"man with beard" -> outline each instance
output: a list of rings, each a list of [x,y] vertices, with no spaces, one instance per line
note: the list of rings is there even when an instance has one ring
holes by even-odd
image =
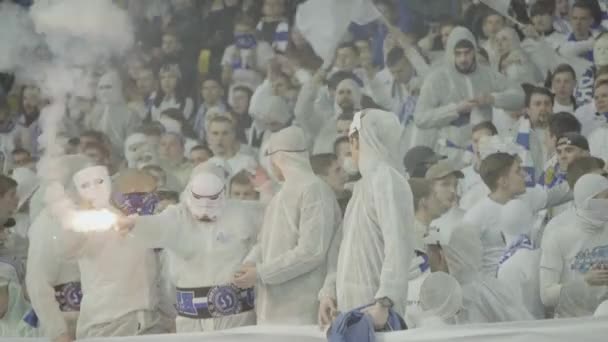
[[[313,154],[333,153],[333,145],[337,137],[336,128],[336,124],[338,119],[342,113],[355,111],[361,109],[361,87],[354,80],[355,75],[338,73],[331,78],[328,89],[331,93],[331,85],[334,78],[345,76],[336,86],[334,97],[333,109],[330,112],[325,103],[328,99],[319,99],[315,100],[317,96],[321,91],[321,83],[324,76],[323,72],[319,71],[310,82],[304,84],[296,102],[294,112],[296,121],[314,140]]]
[[[435,130],[435,137],[442,137],[459,146],[466,146],[471,138],[470,125],[491,120],[492,107],[502,108],[511,111],[520,109],[524,102],[524,94],[521,88],[512,83],[502,75],[488,67],[479,64],[476,60],[477,45],[474,36],[468,29],[461,27],[455,27],[448,39],[446,49],[446,63],[441,67],[433,71],[424,82],[414,115],[414,121],[419,128]],[[460,160],[463,152],[458,149],[444,147],[438,144],[438,139],[428,139],[439,153],[445,155],[454,160]]]

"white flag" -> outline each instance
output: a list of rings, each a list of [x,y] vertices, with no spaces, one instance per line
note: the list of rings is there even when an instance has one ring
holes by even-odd
[[[310,0],[298,6],[296,17],[296,24],[298,29],[311,44],[316,54],[323,59],[325,67],[329,66],[333,59],[336,48],[347,32],[349,24],[352,22],[362,25],[373,21],[381,17],[380,13],[372,3],[371,0]]]

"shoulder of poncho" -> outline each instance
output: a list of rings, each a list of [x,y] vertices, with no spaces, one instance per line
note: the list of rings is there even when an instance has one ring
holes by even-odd
[[[384,186],[389,185],[393,186],[400,183],[403,184],[407,184],[409,189],[409,184],[406,177],[397,170],[389,165],[385,163],[379,163],[371,174],[369,180],[373,186]]]

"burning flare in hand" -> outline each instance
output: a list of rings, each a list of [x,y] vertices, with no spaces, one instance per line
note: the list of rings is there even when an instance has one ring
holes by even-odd
[[[74,231],[81,232],[106,231],[112,229],[117,222],[118,216],[114,213],[107,209],[100,210],[85,210],[74,213],[71,224]]]

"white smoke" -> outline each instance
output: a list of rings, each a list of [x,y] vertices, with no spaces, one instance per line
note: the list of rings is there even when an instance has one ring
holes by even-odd
[[[38,85],[50,104],[41,110],[40,121],[42,132],[38,140],[43,152],[38,165],[38,174],[42,181],[51,186],[46,190],[46,204],[57,202],[53,195],[62,194],[64,191],[53,191],[53,181],[61,180],[67,170],[59,161],[58,157],[65,153],[67,138],[62,134],[63,124],[67,101],[71,93],[94,92],[91,76],[100,65],[107,66],[112,58],[123,56],[133,44],[134,38],[133,29],[127,13],[109,0],[36,0],[28,12],[13,4],[0,4],[0,41],[2,45],[0,52],[0,71],[14,72],[18,80],[33,82]]]
[[[33,23],[30,19],[28,12],[20,6],[10,2],[0,2],[0,42],[2,42],[2,47],[0,50],[0,72],[17,70],[24,64],[24,60],[30,59],[32,53],[40,43],[40,37],[34,31]]]

